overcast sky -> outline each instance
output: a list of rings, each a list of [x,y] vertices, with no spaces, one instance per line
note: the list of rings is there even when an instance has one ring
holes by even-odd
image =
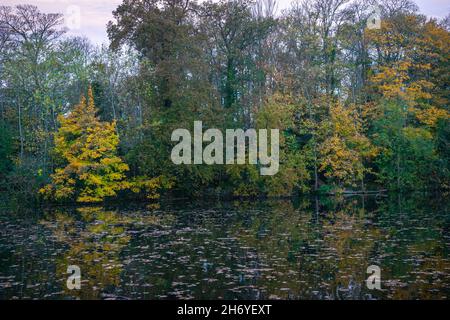
[[[66,16],[66,21],[70,30],[68,34],[88,37],[93,43],[100,44],[107,41],[106,30],[106,23],[112,19],[112,12],[123,0],[27,0],[1,0],[1,5],[13,5],[26,3],[33,4],[39,7],[42,12],[57,12],[62,13]],[[429,16],[440,18],[445,17],[450,11],[450,0],[414,0],[419,6],[421,12]],[[289,5],[292,0],[278,0],[280,10]],[[80,11],[79,27],[76,20],[70,17],[76,17],[76,11]]]

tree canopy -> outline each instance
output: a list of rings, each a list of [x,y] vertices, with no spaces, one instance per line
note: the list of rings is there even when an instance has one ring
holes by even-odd
[[[274,0],[243,1],[127,0],[118,6],[107,26],[109,46],[95,47],[86,39],[66,36],[61,14],[44,14],[34,5],[0,6],[0,179],[6,182],[4,188],[24,197],[42,195],[55,199],[69,198],[80,201],[98,201],[129,192],[154,197],[169,186],[175,195],[202,196],[206,194],[242,196],[284,196],[296,193],[380,189],[447,189],[450,185],[449,152],[449,37],[448,18],[440,21],[422,15],[413,1],[381,0],[381,29],[368,29],[366,24],[372,8],[366,1],[320,0],[293,2],[290,8],[279,12]],[[177,166],[170,161],[170,152],[174,145],[170,138],[176,128],[192,128],[194,121],[202,121],[205,128],[231,129],[280,128],[280,171],[275,177],[261,177],[254,166]],[[78,99],[87,92],[87,99]]]

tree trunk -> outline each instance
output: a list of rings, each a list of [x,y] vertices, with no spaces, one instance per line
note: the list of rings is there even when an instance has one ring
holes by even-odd
[[[24,151],[24,140],[22,124],[21,115],[21,106],[20,97],[18,100],[18,125],[19,129],[20,145],[20,159],[23,159]]]

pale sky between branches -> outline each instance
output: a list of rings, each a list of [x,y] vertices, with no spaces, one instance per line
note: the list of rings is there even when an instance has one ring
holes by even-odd
[[[2,0],[2,5],[8,5],[13,6],[19,4],[31,4],[35,5],[42,11],[47,13],[51,12],[58,13],[69,14],[68,10],[74,5],[79,7],[81,15],[80,28],[69,30],[69,35],[80,36],[84,36],[91,40],[95,44],[107,43],[106,25],[112,18],[112,12],[123,0],[28,0]],[[430,17],[443,18],[450,12],[450,0],[415,0],[415,3],[420,7],[420,12],[425,14]],[[279,11],[288,7],[292,0],[278,0],[278,7]]]

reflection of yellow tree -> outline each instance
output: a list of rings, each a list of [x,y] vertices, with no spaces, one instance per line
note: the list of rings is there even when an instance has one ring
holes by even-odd
[[[381,240],[382,234],[380,229],[364,224],[366,212],[363,208],[357,208],[357,201],[349,201],[340,203],[341,208],[334,212],[328,212],[324,221],[323,226],[325,246],[334,253],[334,259],[330,260],[335,264],[334,270],[333,281],[331,285],[336,298],[339,298],[339,293],[335,291],[339,287],[344,287],[348,290],[351,290],[350,285],[353,281],[355,292],[347,292],[347,298],[361,298],[358,291],[362,288],[367,277],[366,271],[368,266],[372,264],[370,260],[372,252],[376,243]]]
[[[236,202],[238,214],[230,216],[223,228],[218,228],[216,217],[194,222],[206,230],[217,230],[218,234],[210,235],[214,240],[226,234],[225,247],[208,244],[204,235],[193,236],[189,241],[169,241],[168,246],[161,246],[160,258],[154,261],[157,266],[168,261],[163,259],[169,249],[181,254],[184,262],[171,264],[161,270],[165,273],[146,273],[148,265],[142,265],[145,280],[155,285],[155,293],[167,294],[178,277],[185,274],[184,266],[199,255],[206,260],[204,268],[209,269],[208,262],[222,270],[226,287],[240,285],[232,289],[244,294],[251,292],[255,297],[272,298],[365,298],[367,293],[377,298],[412,299],[442,298],[447,294],[449,281],[447,251],[443,245],[441,224],[423,228],[419,225],[427,211],[420,211],[416,201],[404,204],[399,200],[400,208],[390,199],[383,204],[377,203],[376,211],[366,210],[373,207],[371,202],[365,204],[365,198],[341,198],[305,199],[295,207],[290,201],[276,201],[264,202],[260,210],[255,210],[255,203]],[[47,218],[43,223],[53,230],[54,236],[58,241],[69,245],[68,250],[57,261],[57,271],[66,296],[94,299],[102,297],[100,293],[117,293],[113,287],[123,287],[124,277],[121,254],[130,241],[126,231],[139,225],[159,224],[174,225],[174,216],[164,216],[164,221],[157,220],[154,216],[127,213],[119,214],[97,208],[83,208],[75,215],[57,213]],[[78,292],[65,290],[66,270],[68,265],[79,265],[82,272],[82,290]],[[382,291],[368,291],[365,285],[367,267],[373,264],[379,265],[382,270]],[[205,292],[215,295],[219,287],[211,286]],[[202,252],[186,253],[201,246]],[[399,213],[409,212],[408,216]]]
[[[83,223],[83,229],[77,224],[77,220],[66,214],[58,212],[52,218],[42,222],[44,224],[52,228],[58,241],[69,244],[69,250],[57,262],[57,274],[67,276],[66,270],[69,265],[76,265],[80,267],[82,276],[82,287],[80,291],[69,291],[64,280],[63,285],[66,296],[73,296],[84,299],[93,299],[100,298],[100,293],[106,288],[120,285],[120,275],[122,271],[122,264],[119,255],[121,251],[130,241],[130,237],[126,233],[126,227],[132,223],[140,221],[149,224],[156,224],[156,218],[152,216],[145,216],[138,219],[131,217],[104,210],[99,207],[87,207],[77,209]]]

